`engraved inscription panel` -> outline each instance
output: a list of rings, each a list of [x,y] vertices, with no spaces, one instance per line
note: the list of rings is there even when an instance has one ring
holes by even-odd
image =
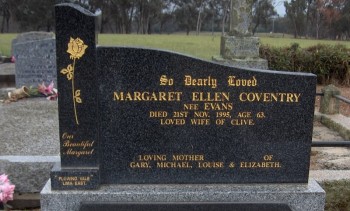
[[[297,74],[243,70],[202,61],[180,55],[154,50],[127,48],[112,48],[102,47],[97,50],[98,60],[100,128],[99,138],[101,145],[101,183],[200,183],[307,182],[308,176],[312,129],[315,77],[310,74]]]

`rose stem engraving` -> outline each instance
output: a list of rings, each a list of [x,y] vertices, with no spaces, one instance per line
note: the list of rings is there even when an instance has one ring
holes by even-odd
[[[69,64],[65,70],[65,68],[61,70],[62,75],[66,75],[67,79],[72,81],[72,92],[74,111],[76,124],[79,125],[78,115],[77,114],[76,103],[82,104],[82,100],[80,96],[81,92],[79,89],[75,90],[74,80],[75,78],[75,69],[76,59],[80,59],[85,53],[85,51],[88,46],[84,44],[84,41],[79,38],[73,39],[71,36],[68,45],[67,53],[71,54],[70,55],[70,59],[73,60],[73,65]]]

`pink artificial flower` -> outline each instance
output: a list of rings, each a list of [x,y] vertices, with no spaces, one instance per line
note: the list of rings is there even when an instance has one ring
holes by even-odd
[[[4,203],[5,205],[9,200],[13,200],[13,196],[15,187],[15,185],[12,185],[9,180],[7,175],[3,174],[1,175],[0,176],[0,202]]]
[[[15,187],[15,185],[11,185],[10,183],[5,183],[4,185],[0,186],[0,201],[2,201],[5,205],[8,201],[13,200],[13,196]]]
[[[58,97],[58,93],[57,89],[53,88],[53,94],[45,98],[48,100],[57,100]]]
[[[15,63],[16,59],[14,56],[11,56],[11,62],[14,63]]]
[[[44,83],[43,81],[43,83],[38,85],[38,91],[46,96],[53,94],[54,94],[53,89],[54,85],[53,80],[47,88]]]
[[[0,185],[4,184],[5,183],[9,183],[9,180],[7,175],[3,174],[1,175],[0,176]]]

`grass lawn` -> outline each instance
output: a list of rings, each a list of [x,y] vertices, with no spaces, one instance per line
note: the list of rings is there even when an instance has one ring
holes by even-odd
[[[323,182],[321,185],[324,189],[326,192],[326,205],[325,210],[328,211],[349,211],[350,209],[350,181],[345,180],[341,180],[339,181],[335,181]]]
[[[261,37],[261,40],[262,44],[266,44],[272,46],[282,47],[285,46],[289,46],[293,43],[299,43],[300,47],[305,48],[319,44],[336,45],[340,44],[344,45],[348,48],[350,48],[350,41],[343,41],[323,40],[303,39],[286,38],[278,37],[280,38],[266,37]]]
[[[211,60],[213,55],[219,55],[220,43],[220,33],[215,33],[214,36],[209,33],[204,33],[200,36],[196,36],[193,34],[187,36],[182,33],[175,33],[177,34],[165,35],[167,34],[159,35],[147,35],[127,34],[129,35],[121,34],[99,34],[99,44],[106,46],[129,46],[146,47],[164,49],[182,53],[208,60]],[[294,39],[289,36],[281,37],[282,36],[273,37],[269,37],[269,35],[262,35],[261,39],[261,43],[279,47],[288,46],[292,43],[299,43],[301,47],[308,47],[319,43],[332,45],[341,44],[345,45],[350,48],[350,41],[334,41],[322,40],[300,39]],[[11,52],[11,42],[18,34],[0,34],[0,54],[3,55],[10,56]]]
[[[105,46],[130,46],[145,47],[156,48],[173,51],[186,54],[205,59],[210,60],[213,55],[219,55],[220,45],[220,36],[188,36],[179,34],[173,35],[139,35],[133,34],[129,35],[119,34],[99,34],[99,44]]]
[[[11,44],[13,39],[16,38],[17,34],[1,34],[0,32],[0,57],[1,55],[10,56],[11,52]]]

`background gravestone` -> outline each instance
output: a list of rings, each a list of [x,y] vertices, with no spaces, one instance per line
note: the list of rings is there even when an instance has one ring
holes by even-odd
[[[56,54],[55,37],[53,33],[39,32],[31,32],[18,35],[16,39],[13,40],[12,45],[12,55],[16,57],[15,67],[16,71],[15,73],[16,87],[26,86],[29,87],[31,86],[36,87],[43,82],[47,84],[52,81],[57,85],[56,60]]]
[[[252,20],[252,0],[244,0],[240,1],[232,1],[231,5],[230,24],[230,29],[229,34],[221,37],[220,52],[220,56],[214,56],[212,60],[222,63],[238,67],[243,67],[261,69],[268,69],[268,61],[259,57],[259,53],[260,39],[252,36],[251,28]]]

